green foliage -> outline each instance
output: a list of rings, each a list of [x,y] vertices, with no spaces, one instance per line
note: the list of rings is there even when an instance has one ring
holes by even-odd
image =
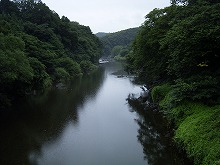
[[[176,80],[174,84],[170,85],[169,84],[165,84],[160,86],[156,86],[152,89],[151,96],[154,102],[159,102],[160,107],[165,111],[175,107],[181,104],[186,101],[189,101],[202,102],[206,104],[218,104],[220,92],[218,85],[219,84],[217,80],[210,76],[204,77],[200,76],[196,76],[188,79],[183,80],[181,79]]]
[[[147,82],[149,84],[159,82],[163,80],[168,78],[166,74],[167,60],[165,56],[167,52],[163,49],[162,51],[161,46],[160,40],[165,37],[167,32],[169,29],[171,25],[171,20],[174,16],[175,11],[171,8],[166,8],[164,9],[155,9],[149,13],[146,17],[146,21],[145,22],[140,29],[136,38],[133,44],[133,53],[128,56],[128,61],[130,66],[131,64],[135,70],[139,73],[139,77],[143,80]]]
[[[158,102],[166,96],[171,89],[171,85],[169,84],[164,84],[162,85],[153,87],[153,89],[151,91],[151,95],[153,102],[156,102],[154,103]]]
[[[99,32],[95,34],[96,36],[100,38],[105,36],[109,34],[110,33]]]
[[[177,77],[188,77],[193,74],[197,74],[202,72],[209,75],[211,71],[212,72],[219,68],[217,62],[219,59],[219,47],[215,44],[220,42],[219,38],[220,32],[220,27],[218,21],[220,18],[219,9],[220,5],[218,5],[195,7],[188,7],[187,9],[193,12],[196,10],[196,13],[180,21],[171,28],[168,32],[165,38],[161,39],[162,48],[167,48],[168,52],[167,57],[168,61],[168,65],[167,69],[169,74],[174,75]],[[203,21],[207,19],[209,21]]]
[[[183,146],[186,150],[188,155],[192,158],[193,158],[196,165],[202,165],[217,164],[220,160],[220,134],[219,129],[220,125],[219,120],[220,122],[220,117],[219,112],[220,108],[219,106],[213,107],[209,107],[199,104],[193,106],[193,109],[185,109],[185,106],[182,106],[182,111],[190,111],[194,112],[190,115],[186,115],[188,116],[182,121],[177,130],[175,136],[175,140],[179,143],[183,145]]]
[[[185,149],[189,157],[193,159],[195,164],[201,165],[218,164],[220,158],[220,154],[219,150],[220,146],[220,135],[219,131],[220,123],[219,124],[220,119],[219,110],[220,110],[220,106],[216,106],[212,107],[199,103],[195,102],[183,101],[179,102],[179,104],[174,104],[177,102],[174,98],[174,91],[172,87],[165,85],[155,87],[152,91],[153,98],[161,96],[160,101],[160,106],[163,112],[172,123],[175,123],[176,128],[175,135],[175,141],[177,142],[178,146]]]
[[[126,57],[123,57],[119,55],[118,55],[114,57],[114,60],[118,61],[122,61],[120,62],[124,61],[125,62],[126,61]]]
[[[34,73],[33,79],[31,85],[32,83],[32,89],[39,89],[37,90],[41,89],[45,89],[45,88],[50,86],[51,84],[51,79],[47,72],[46,73],[46,69],[45,65],[41,63],[38,59],[33,57],[29,57],[29,61],[30,65],[33,69],[33,73]]]
[[[142,26],[133,44],[132,49],[127,57],[128,65],[127,69],[138,73],[139,77],[149,85],[154,84],[164,84],[153,88],[151,94],[154,102],[158,102],[163,112],[176,126],[176,132],[175,139],[178,144],[185,149],[189,157],[193,158],[196,165],[220,164],[220,135],[219,131],[220,125],[220,117],[219,113],[220,109],[219,103],[220,93],[220,71],[219,67],[220,49],[220,26],[219,22],[220,18],[220,2],[217,0],[173,0],[171,6],[163,9],[155,9],[146,16],[146,20]]]
[[[176,80],[176,84],[174,85],[173,86],[173,93],[175,98],[178,98],[178,100],[175,100],[179,102],[186,99],[188,100],[190,99],[196,101],[202,101],[206,103],[214,103],[215,100],[216,102],[220,94],[219,85],[218,87],[219,81],[215,78],[214,78],[211,76],[195,76],[188,79],[183,80],[181,79]]]
[[[89,61],[81,61],[80,64],[81,69],[84,74],[88,74],[95,70],[97,67]]]
[[[69,73],[63,68],[57,67],[59,68],[55,68],[55,80],[58,82],[64,82],[69,81],[71,77]]]
[[[64,58],[60,58],[55,61],[56,65],[56,67],[62,68],[60,67],[64,68],[65,71],[72,77],[80,76],[82,73],[81,69],[79,64],[71,59],[72,58],[66,57],[62,57]]]
[[[93,33],[92,35],[91,29],[87,26],[79,25],[79,23],[75,22],[71,22],[70,25],[70,27],[76,31],[78,37],[78,41],[76,50],[74,52],[73,59],[80,63],[81,61],[86,60],[90,61],[94,64],[98,63],[101,53],[101,43],[99,39]]]
[[[2,34],[0,34],[0,53],[1,51],[0,62],[1,69],[0,71],[1,83],[5,82],[6,83],[15,83],[13,82],[18,81],[29,84],[32,79],[33,77],[33,71],[29,64],[29,62],[27,58],[24,53],[24,42],[19,38],[12,35],[9,35],[5,36]]]
[[[1,104],[9,105],[11,100],[16,100],[16,95],[24,95],[28,93],[32,93],[33,90],[43,90],[52,84],[52,81],[68,80],[73,77],[82,75],[82,71],[80,67],[79,63],[86,60],[90,63],[94,64],[98,63],[98,60],[101,53],[100,42],[98,38],[94,35],[92,33],[89,27],[81,25],[76,22],[71,22],[68,18],[64,16],[61,19],[58,14],[51,10],[42,1],[28,0],[13,1],[3,0],[0,3],[0,68],[1,66],[0,75],[0,96]]]
[[[109,33],[100,38],[101,42],[103,46],[103,49],[102,56],[109,57],[112,55],[113,57],[119,54],[120,50],[115,50],[123,47],[123,48],[127,48],[132,42],[136,36],[139,28],[132,28],[130,29],[124,30],[114,33]]]
[[[120,54],[121,50],[122,50],[123,46],[122,46],[116,45],[118,46],[114,46],[111,52],[111,56],[114,57]]]
[[[180,146],[186,150],[189,157],[193,159],[196,165],[201,165],[218,164],[220,156],[219,147],[220,149],[220,135],[219,130],[220,122],[220,116],[219,114],[220,106],[210,107],[206,105],[199,103],[195,101],[193,103],[185,100],[178,100],[182,95],[179,93],[185,94],[184,98],[188,97],[190,100],[189,90],[194,89],[188,84],[181,82],[177,82],[181,84],[175,85],[170,85],[166,84],[159,86],[154,87],[152,90],[152,96],[153,100],[159,101],[160,106],[170,121],[176,124],[175,140],[178,144]],[[207,83],[210,84],[210,82]]]
[[[131,53],[127,56],[128,65],[128,69],[138,73],[139,77],[150,85],[168,81],[172,82],[179,78],[179,80],[174,83],[174,90],[172,94],[176,101],[192,98],[192,99],[207,102],[207,98],[211,102],[219,97],[219,88],[217,85],[220,81],[219,58],[220,46],[216,43],[220,43],[219,37],[220,33],[220,28],[219,24],[220,16],[219,12],[220,4],[215,2],[211,4],[207,3],[203,5],[195,3],[194,5],[177,6],[173,5],[163,9],[155,9],[146,16],[146,20],[139,32],[133,44]]]
[[[21,38],[13,36],[14,35],[6,35],[0,34],[0,69],[1,67],[0,74],[0,94],[1,98],[0,102],[2,102],[6,101],[8,106],[10,103],[10,98],[15,96],[18,95],[24,95],[26,90],[30,88],[33,77],[33,70],[30,65],[27,57],[24,52],[24,43]]]

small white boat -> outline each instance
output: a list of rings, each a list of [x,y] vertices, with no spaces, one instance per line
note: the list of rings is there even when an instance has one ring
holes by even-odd
[[[100,59],[99,60],[99,64],[102,64],[110,62],[108,60]]]

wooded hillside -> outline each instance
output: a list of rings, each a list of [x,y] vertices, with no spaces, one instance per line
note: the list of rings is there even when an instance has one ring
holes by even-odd
[[[132,28],[130,29],[124,30],[117,32],[113,33],[109,33],[100,38],[100,40],[102,44],[103,48],[102,56],[109,57],[114,57],[121,54],[122,56],[126,55],[128,51],[128,47],[130,46],[132,42],[135,38],[138,30],[140,28]]]
[[[60,18],[58,14],[54,11],[50,10],[48,6],[41,1],[31,0],[23,0],[17,1],[1,0],[0,3],[0,78],[0,97],[1,105],[5,104],[10,104],[10,101],[14,99],[18,96],[22,96],[35,90],[42,90],[49,86],[54,82],[66,81],[75,77],[83,74],[83,72],[88,72],[94,68],[93,64],[97,63],[101,52],[99,38],[93,35],[89,27],[81,25],[79,23],[70,21],[67,17],[63,16]]]
[[[128,63],[127,71],[137,73],[142,80],[151,88],[151,93],[154,103],[158,103],[161,111],[169,119],[170,123],[174,123],[175,127],[175,134],[174,139],[180,148],[185,149],[189,157],[193,160],[196,165],[216,165],[220,164],[220,135],[219,131],[220,125],[220,107],[219,103],[220,99],[220,44],[220,4],[219,0],[173,0],[171,6],[163,9],[155,9],[146,16],[146,20],[140,29],[127,59]]]

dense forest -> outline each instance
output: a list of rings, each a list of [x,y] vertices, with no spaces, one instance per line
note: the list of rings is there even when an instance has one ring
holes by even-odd
[[[100,38],[105,36],[109,34],[110,33],[101,32],[99,32],[95,34],[96,36]]]
[[[76,22],[72,22],[65,16],[60,17],[55,11],[50,10],[48,6],[39,0],[21,0],[17,1],[1,0],[0,3],[0,80],[0,107],[1,109],[8,106],[15,98],[32,93],[36,90],[43,90],[55,82],[60,82],[67,81],[90,71],[94,69],[101,53],[101,44],[98,38],[93,34],[88,26],[83,26]]]
[[[131,52],[127,58],[128,63],[127,70],[138,74],[141,79],[151,88],[151,92],[152,98],[155,103],[159,103],[160,109],[167,117],[171,124],[175,124],[175,132],[174,139],[180,148],[184,148],[191,159],[193,159],[196,165],[215,165],[220,164],[220,103],[220,69],[219,65],[220,57],[220,4],[219,0],[173,0],[171,6],[161,9],[155,9],[146,15],[146,20],[141,27],[133,44]]]
[[[132,42],[135,38],[137,34],[139,28],[131,28],[129,29],[128,29],[113,33],[97,33],[96,35],[99,37],[103,47],[102,56],[104,57],[113,58],[117,56],[118,58],[123,57],[125,57],[128,53],[130,49],[130,46]]]

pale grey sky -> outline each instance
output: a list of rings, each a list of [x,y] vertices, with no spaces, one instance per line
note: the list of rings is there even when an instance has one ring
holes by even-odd
[[[52,10],[59,14],[59,16],[64,16],[68,17],[72,21],[76,21],[83,25],[90,26],[93,33],[102,32],[114,32],[126,29],[140,26],[144,21],[145,15],[155,8],[163,8],[170,5],[170,0],[41,0]]]

